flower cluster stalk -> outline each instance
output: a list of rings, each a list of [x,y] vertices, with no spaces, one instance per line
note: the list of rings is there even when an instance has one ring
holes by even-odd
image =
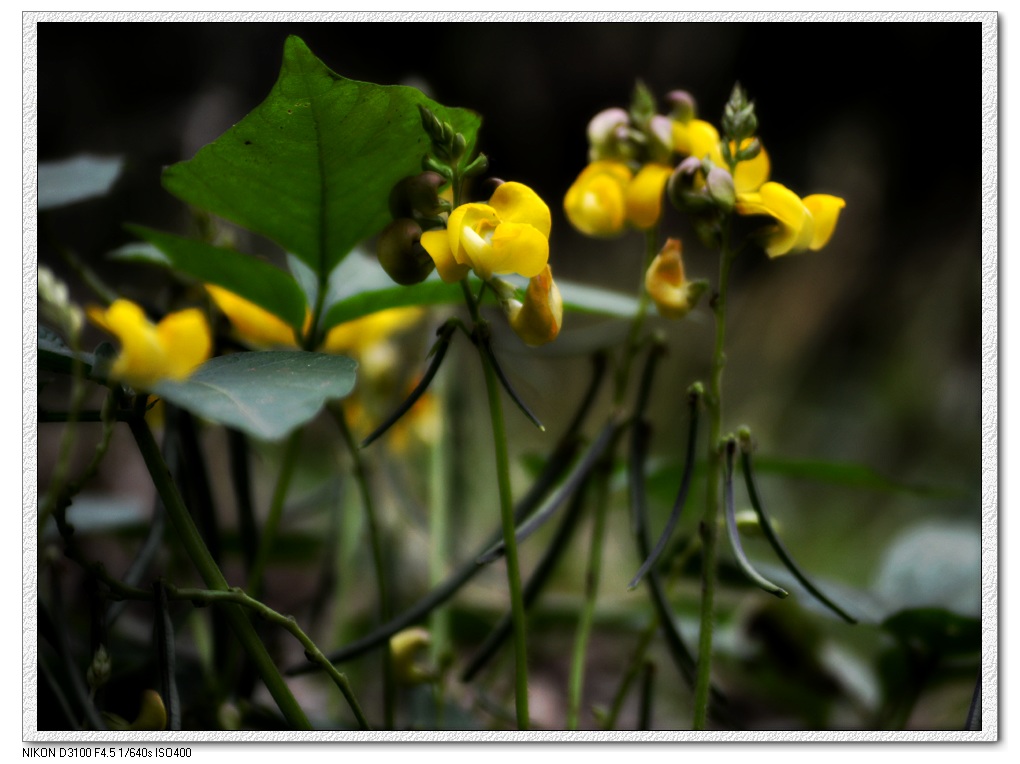
[[[700,731],[706,729],[711,683],[712,648],[715,620],[715,594],[717,579],[718,540],[722,457],[720,449],[722,434],[722,378],[725,365],[726,304],[731,266],[735,254],[729,247],[729,226],[723,226],[718,290],[713,303],[716,330],[708,393],[705,398],[709,416],[708,462],[705,509],[700,528],[703,550],[698,655],[695,685],[693,728]]]

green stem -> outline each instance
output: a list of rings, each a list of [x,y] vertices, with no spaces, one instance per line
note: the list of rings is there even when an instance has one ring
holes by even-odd
[[[513,504],[510,482],[506,432],[500,395],[500,387],[494,370],[486,353],[480,351],[485,377],[495,450],[502,527],[512,614],[515,655],[515,685],[517,721],[519,729],[527,730],[529,726],[527,656],[524,606],[519,562],[515,531]]]
[[[368,532],[378,595],[377,604],[377,617],[379,626],[385,624],[392,615],[392,606],[386,572],[386,566],[383,550],[382,537],[369,484],[368,470],[348,423],[342,405],[334,404],[327,407],[336,422],[352,458],[354,476],[360,495]],[[395,729],[395,685],[390,650],[383,650],[381,654],[382,662],[383,684],[384,729],[391,730]]]
[[[271,550],[275,543],[277,531],[281,520],[286,496],[297,460],[302,430],[298,428],[292,433],[286,444],[279,474],[271,501],[269,512],[262,533],[257,553],[252,563],[248,578],[248,587],[257,598],[263,587],[265,570]]]
[[[611,470],[605,463],[594,488],[597,496],[595,518],[592,534],[588,568],[585,580],[585,599],[575,639],[568,692],[567,728],[576,731],[579,727],[581,702],[583,693],[585,661],[593,623],[601,574],[601,566],[608,500],[608,478]]]
[[[208,588],[224,592],[230,590],[227,581],[213,559],[190,515],[164,463],[157,444],[144,420],[140,417],[130,420],[131,430],[150,475],[182,544]],[[297,729],[310,730],[311,724],[293,696],[243,610],[236,604],[224,608],[228,622],[236,637],[255,665],[267,688],[288,722]]]
[[[703,546],[702,592],[699,622],[699,644],[695,688],[693,730],[705,730],[710,696],[713,634],[715,622],[714,605],[717,572],[718,540],[718,521],[720,505],[720,486],[722,471],[720,444],[722,433],[722,378],[725,362],[726,304],[730,273],[734,254],[729,245],[729,228],[727,224],[723,229],[720,259],[720,271],[718,291],[713,302],[716,323],[715,344],[711,369],[709,390],[705,400],[709,416],[709,445],[705,511],[700,528]]]
[[[527,657],[524,602],[517,545],[514,512],[510,481],[506,431],[500,394],[500,385],[489,355],[481,346],[481,340],[476,340],[484,372],[494,443],[502,530],[512,617],[515,654],[515,700],[518,728],[526,731],[529,727]],[[465,278],[460,282],[476,333],[489,331],[480,316],[478,304]]]

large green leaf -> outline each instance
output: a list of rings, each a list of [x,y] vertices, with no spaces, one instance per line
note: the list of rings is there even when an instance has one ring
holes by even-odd
[[[409,286],[399,286],[392,281],[373,258],[354,252],[330,276],[326,300],[325,330],[344,322],[384,309],[418,305],[462,304],[464,298],[460,285],[443,283],[436,272],[420,284]],[[557,280],[564,302],[564,309],[569,312],[579,312],[626,318],[633,317],[639,302],[632,296],[567,281]],[[513,281],[521,291],[526,285],[526,280],[510,276],[500,278]],[[476,293],[481,282],[472,276],[470,280],[471,287]],[[491,290],[486,293],[492,299]]]
[[[170,166],[162,175],[165,188],[183,200],[235,222],[274,241],[309,265],[322,281],[359,241],[379,231],[389,222],[388,197],[391,189],[401,178],[420,171],[420,163],[429,146],[417,106],[422,103],[464,135],[473,146],[481,117],[467,110],[443,108],[412,87],[378,85],[350,80],[335,74],[311,53],[303,41],[293,36],[286,40],[280,77],[266,100],[217,140],[200,150],[193,159]]]
[[[308,308],[304,293],[290,274],[266,262],[239,252],[176,236],[140,226],[128,226],[129,230],[147,240],[165,256],[163,263],[177,271],[207,283],[211,283],[228,290],[250,301],[282,319],[301,333]],[[117,256],[123,258],[130,258],[134,255],[149,262],[159,262],[143,249],[129,250],[122,247]]]
[[[297,351],[263,351],[232,354],[215,358],[207,362],[186,380],[180,382],[165,380],[157,384],[152,391],[168,401],[212,421],[233,427],[257,438],[275,441],[315,417],[326,401],[345,397],[354,386],[356,363],[347,357]]]
[[[46,210],[76,203],[107,194],[120,174],[123,166],[123,159],[119,157],[104,158],[87,155],[80,155],[65,160],[40,163],[38,169],[38,191],[37,204],[39,210]]]

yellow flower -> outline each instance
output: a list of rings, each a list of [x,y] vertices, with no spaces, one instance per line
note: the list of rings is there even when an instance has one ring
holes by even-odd
[[[110,372],[110,377],[123,381],[136,388],[147,389],[162,379],[183,380],[210,357],[212,346],[211,333],[205,317],[201,310],[194,308],[169,314],[157,324],[150,322],[137,304],[125,299],[117,299],[106,310],[92,305],[87,311],[89,319],[108,332],[116,336],[121,345],[121,351]]]
[[[342,324],[331,329],[320,347],[321,352],[336,354],[347,354],[359,360],[361,375],[371,379],[384,373],[397,363],[396,352],[388,340],[391,336],[412,327],[422,317],[423,309],[416,307],[386,309]]]
[[[654,162],[643,166],[628,186],[626,193],[627,220],[638,229],[645,230],[650,228],[658,222],[661,214],[663,195],[666,183],[673,171],[671,167]]]
[[[249,345],[259,348],[284,347],[296,347],[300,344],[292,327],[277,316],[247,300],[223,288],[210,284],[206,284],[206,289],[217,306],[227,318],[237,333]],[[311,319],[310,310],[306,316],[304,331],[307,331]]]
[[[564,210],[572,225],[582,233],[591,236],[613,236],[622,233],[627,223],[643,230],[654,226],[661,214],[663,192],[673,168],[654,162],[644,165],[635,176],[624,162],[610,160],[602,160],[588,164],[569,189],[564,199]]]
[[[843,198],[822,194],[811,195],[802,199],[789,189],[779,183],[766,182],[757,192],[738,194],[735,210],[742,215],[766,215],[775,218],[776,224],[765,230],[763,245],[766,252],[772,258],[808,250],[817,251],[826,245],[833,234],[840,212],[846,206]]]
[[[506,309],[510,325],[516,334],[529,346],[538,346],[553,341],[558,335],[562,324],[563,306],[561,294],[552,277],[550,268],[547,264],[542,273],[532,278],[527,289],[524,304],[512,299],[507,304]]]
[[[564,210],[572,225],[583,234],[591,236],[614,236],[624,231],[627,215],[627,202],[626,191],[634,175],[625,163],[609,160],[591,162],[581,173],[568,190],[564,200]]]
[[[704,281],[691,282],[686,280],[681,255],[681,243],[678,239],[670,238],[659,253],[653,260],[646,272],[645,287],[655,304],[660,315],[672,319],[683,318],[697,303],[706,286]]]
[[[529,187],[515,182],[506,182],[498,187],[487,204],[477,203],[462,204],[451,212],[446,231],[426,231],[421,238],[421,244],[432,258],[442,279],[449,284],[458,281],[472,270],[484,281],[497,274],[517,273],[529,278],[541,273],[549,258],[548,238],[551,228],[551,214],[545,202]]]

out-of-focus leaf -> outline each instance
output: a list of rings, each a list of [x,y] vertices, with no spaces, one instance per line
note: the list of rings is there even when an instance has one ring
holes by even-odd
[[[261,351],[235,354],[214,358],[203,365],[185,381],[163,380],[152,391],[170,402],[209,420],[235,428],[259,439],[276,440],[315,417],[326,401],[345,397],[354,386],[356,363],[347,357],[297,351]]]
[[[271,239],[309,265],[320,283],[359,241],[381,230],[389,222],[388,199],[392,187],[403,177],[420,172],[420,164],[430,145],[417,107],[423,104],[465,136],[471,150],[481,117],[464,109],[449,109],[434,102],[412,87],[378,85],[346,79],[328,69],[299,38],[291,36],[286,41],[280,75],[268,98],[217,140],[200,150],[194,158],[169,167],[163,174],[164,187],[182,200],[223,217]]]
[[[960,490],[944,486],[928,486],[904,483],[887,478],[866,465],[816,460],[796,460],[761,457],[755,459],[755,466],[758,473],[763,474],[769,473],[850,487],[895,493],[905,493],[936,497],[945,497],[958,495]]]
[[[123,166],[123,159],[119,157],[98,157],[87,155],[81,155],[64,160],[40,163],[38,167],[38,207],[40,211],[68,205],[106,195],[120,174]]]
[[[291,275],[268,263],[248,255],[202,242],[161,232],[141,226],[128,226],[129,230],[145,239],[165,255],[165,264],[175,270],[203,282],[217,285],[238,295],[279,317],[300,333],[303,327],[308,307],[302,290]],[[121,249],[126,256],[132,251]],[[144,257],[145,249],[138,253]]]
[[[877,571],[873,590],[886,604],[888,614],[904,609],[942,608],[964,616],[979,616],[981,601],[981,544],[979,527],[959,523],[938,523],[929,521],[907,528],[888,545]]]
[[[930,652],[946,655],[971,655],[981,651],[981,624],[979,618],[965,616],[940,608],[919,608],[900,611],[886,619],[882,624],[883,628],[903,641]]]

